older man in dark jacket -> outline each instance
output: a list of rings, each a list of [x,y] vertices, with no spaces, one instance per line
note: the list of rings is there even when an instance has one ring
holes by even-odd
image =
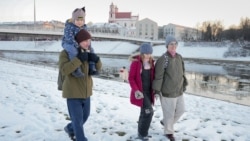
[[[185,91],[187,84],[187,80],[186,82],[184,63],[182,57],[180,54],[176,53],[176,49],[178,44],[177,40],[173,37],[171,36],[167,36],[166,41],[167,52],[162,55],[157,61],[155,67],[155,78],[153,82],[153,89],[156,91],[154,92],[161,95],[161,103],[163,112],[163,116],[164,132],[166,136],[170,141],[174,141],[175,139],[173,133],[174,135],[174,125],[185,111],[184,106],[183,92]]]

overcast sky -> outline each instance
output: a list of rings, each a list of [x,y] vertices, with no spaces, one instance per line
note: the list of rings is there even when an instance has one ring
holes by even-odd
[[[151,0],[36,0],[36,21],[46,21],[55,20],[64,21],[70,17],[72,12],[75,8],[79,8],[83,6],[86,6],[87,13],[86,22],[91,22],[95,23],[100,22],[108,22],[109,11],[109,7],[112,2],[118,7],[120,12],[132,12],[132,15],[139,15],[139,20],[146,18],[148,18],[158,23],[159,26],[165,25],[171,23],[192,27],[196,27],[197,24],[206,21],[214,21],[218,20],[222,21],[224,26],[227,27],[231,25],[239,25],[241,18],[250,17],[250,8],[249,10],[250,1],[248,0],[197,0]],[[34,21],[34,0],[0,0],[0,22],[19,21]]]

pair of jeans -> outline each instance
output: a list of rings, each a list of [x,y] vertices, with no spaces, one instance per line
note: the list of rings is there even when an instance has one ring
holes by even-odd
[[[87,120],[89,116],[90,112],[90,96],[89,98],[83,99],[67,99],[67,104],[70,117],[71,121],[67,126],[69,133],[74,133],[75,137],[76,137],[76,141],[87,141],[87,138],[85,137],[84,128],[84,124]]]
[[[139,136],[144,137],[148,136],[148,132],[152,119],[154,111],[153,112],[152,104],[150,98],[150,92],[144,92],[143,107],[142,105],[139,118],[138,127],[138,132]]]

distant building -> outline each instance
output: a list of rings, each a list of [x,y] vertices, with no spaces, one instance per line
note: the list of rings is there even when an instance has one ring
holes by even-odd
[[[92,33],[99,34],[99,33],[103,34],[118,35],[122,35],[123,32],[125,32],[125,28],[115,23],[96,23],[94,24],[88,25],[88,31]]]
[[[135,27],[137,20],[138,22],[139,16],[137,15],[138,16],[133,16],[131,12],[119,12],[118,7],[112,3],[111,2],[109,13],[109,17],[108,22],[111,23],[115,23],[124,27],[127,28],[127,31],[123,33],[123,36],[135,37],[136,33],[135,35]]]
[[[137,22],[136,25],[136,37],[139,38],[149,39],[156,40],[158,39],[158,24],[155,22],[147,18],[143,19]]]
[[[170,23],[168,25],[164,25],[163,28],[163,36],[167,37],[165,36],[169,35],[173,36],[178,40],[187,41],[200,39],[201,35],[201,34],[197,29],[183,26]]]

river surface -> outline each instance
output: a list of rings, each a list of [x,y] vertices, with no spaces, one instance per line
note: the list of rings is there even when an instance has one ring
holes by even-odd
[[[250,66],[243,64],[220,64],[212,62],[202,63],[196,63],[188,61],[185,61],[186,75],[188,79],[189,84],[186,92],[192,94],[207,97],[218,99],[231,102],[250,106]],[[11,53],[5,52],[0,54],[0,57],[4,57],[4,58],[17,60],[23,62],[31,63],[39,65],[44,65],[48,66],[57,67],[58,58],[58,54],[53,54],[39,53],[41,54],[34,53]],[[130,64],[130,60],[128,59],[105,58],[101,58],[103,65],[103,72],[107,75],[113,75],[116,77],[120,68],[124,66],[129,69]]]

